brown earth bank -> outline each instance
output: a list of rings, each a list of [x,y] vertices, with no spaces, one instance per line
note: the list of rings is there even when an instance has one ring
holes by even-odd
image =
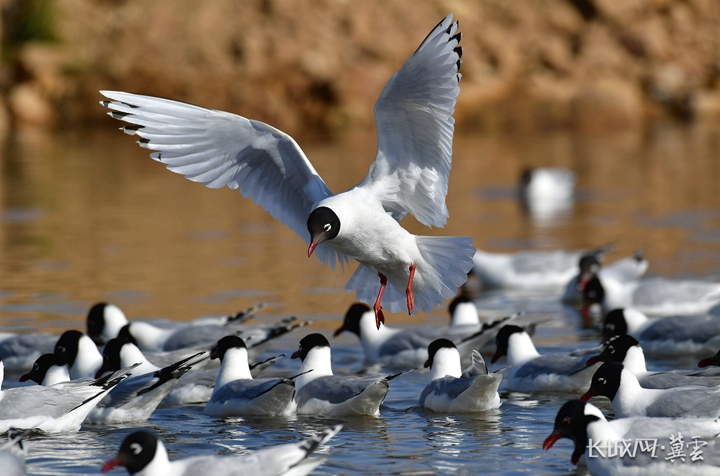
[[[451,11],[460,22],[464,48],[461,90],[455,115],[460,129],[490,131],[518,131],[560,128],[607,129],[641,125],[660,116],[686,121],[720,120],[720,0],[244,0],[2,0],[3,62],[0,72],[0,92],[3,104],[0,125],[22,127],[84,126],[105,120],[98,89],[114,89],[166,97],[233,112],[267,122],[289,133],[333,132],[355,127],[373,127],[373,104],[387,79],[398,69],[436,23]]]

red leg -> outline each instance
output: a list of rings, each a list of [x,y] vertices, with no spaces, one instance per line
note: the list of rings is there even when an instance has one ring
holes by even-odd
[[[379,330],[380,324],[385,322],[384,314],[383,314],[381,306],[381,301],[385,288],[387,284],[387,280],[386,276],[381,273],[377,273],[380,278],[381,286],[375,303],[373,309],[375,313],[376,319],[376,325]]]
[[[414,298],[412,290],[412,286],[414,278],[416,267],[412,262],[409,268],[410,275],[409,273],[409,278],[408,285],[406,290],[407,302],[408,311],[411,316],[414,311]]]

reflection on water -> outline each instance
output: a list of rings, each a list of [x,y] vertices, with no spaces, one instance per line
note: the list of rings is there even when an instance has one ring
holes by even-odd
[[[353,269],[331,271],[307,256],[303,241],[234,190],[210,190],[165,170],[127,137],[111,127],[108,131],[67,132],[57,136],[21,136],[4,143],[0,165],[0,331],[40,329],[57,332],[73,327],[82,328],[86,310],[97,300],[109,300],[121,306],[130,317],[171,317],[180,319],[235,312],[265,300],[270,306],[258,316],[294,315],[315,320],[313,331],[331,332],[355,297],[343,291]],[[474,236],[476,246],[491,250],[576,248],[618,243],[609,260],[643,249],[651,264],[649,274],[718,278],[720,274],[720,127],[658,127],[650,130],[602,135],[547,134],[540,136],[457,136],[448,203],[451,216],[445,229],[428,229],[409,218],[402,223],[415,233]],[[564,397],[504,394],[500,410],[477,415],[434,415],[415,408],[418,396],[427,381],[427,373],[418,370],[393,381],[380,418],[333,419],[304,417],[273,419],[211,419],[198,407],[160,409],[148,422],[166,441],[172,457],[209,453],[239,453],[296,439],[329,425],[342,423],[345,430],[321,453],[330,457],[319,474],[427,474],[568,473],[569,444],[547,453],[540,450]],[[70,438],[63,435],[31,439],[31,474],[95,474],[134,426],[89,428]],[[544,321],[535,338],[540,351],[571,350],[578,341],[588,345],[597,339],[591,331],[578,329],[576,313],[545,293],[492,292],[483,296],[480,304],[490,315],[522,309]],[[517,201],[516,184],[521,169],[543,166],[565,167],[579,174],[574,204],[551,227],[528,216]],[[333,191],[342,191],[362,180],[375,153],[373,132],[327,141],[297,139]],[[363,368],[357,338],[346,335],[332,341],[335,373],[355,373]],[[444,309],[425,316],[387,315],[391,325],[447,324]],[[300,337],[290,334],[267,353],[292,352]],[[297,372],[298,362],[283,358],[272,372],[285,375]]]

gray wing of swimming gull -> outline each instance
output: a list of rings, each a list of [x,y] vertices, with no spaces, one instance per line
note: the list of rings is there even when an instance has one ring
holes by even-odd
[[[389,385],[386,379],[382,377],[357,377],[349,376],[334,375],[318,377],[305,385],[297,391],[296,398],[298,405],[302,406],[310,400],[314,398],[327,401],[332,404],[337,404],[342,403],[360,394],[366,389],[372,385],[379,384],[389,388]]]
[[[519,366],[514,374],[514,378],[520,378],[532,376],[539,374],[550,374],[569,375],[577,369],[577,365],[582,361],[582,357],[572,356],[566,353],[554,353],[540,356],[526,363]]]
[[[459,378],[447,376],[446,377],[433,380],[424,389],[419,399],[419,405],[423,407],[426,397],[432,393],[445,395],[450,399],[455,399],[470,387],[478,377],[461,377]]]
[[[421,328],[399,333],[394,335],[379,348],[379,356],[389,355],[393,355],[406,350],[426,349],[429,344],[438,337],[438,329],[432,328]]]
[[[290,385],[294,387],[294,383],[290,380],[282,378],[271,378],[267,379],[240,379],[228,383],[216,391],[211,398],[214,403],[221,403],[226,401],[239,399],[246,400],[253,400],[270,391],[279,385]]]
[[[714,418],[720,415],[720,388],[714,387],[704,387],[694,386],[692,387],[678,387],[666,390],[663,395],[654,402],[648,406],[646,411],[648,416],[689,417],[707,417]]]
[[[691,341],[700,343],[705,342],[720,335],[720,318],[705,316],[673,316],[670,318],[659,318],[651,323],[646,329],[642,331],[638,337],[639,342],[645,341],[664,340],[672,339],[674,341]]]
[[[0,419],[6,420],[15,419],[21,419],[33,416],[40,415],[55,418],[62,416],[69,412],[89,398],[92,398],[92,394],[83,393],[77,394],[69,390],[63,390],[51,387],[37,386],[29,386],[4,391],[2,400],[0,402]],[[102,387],[97,387],[96,395],[103,392]]]

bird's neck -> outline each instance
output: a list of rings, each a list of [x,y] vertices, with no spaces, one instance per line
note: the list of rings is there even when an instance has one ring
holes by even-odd
[[[68,370],[66,366],[54,365],[47,370],[45,377],[42,382],[42,386],[49,386],[54,385],[58,383],[66,382],[70,380],[70,375]]]
[[[151,324],[143,322],[134,322],[130,324],[131,328],[131,333],[139,348],[145,351],[162,351],[165,343],[175,331],[172,330],[159,328]]]
[[[138,376],[149,372],[153,372],[159,370],[157,366],[151,363],[144,355],[138,347],[131,343],[127,343],[120,349],[120,358],[121,368],[125,368],[137,364],[141,364],[133,370]]]
[[[319,377],[324,376],[333,375],[331,361],[331,353],[329,347],[317,347],[310,350],[304,360],[299,373],[309,372],[295,379],[296,388],[300,388],[311,381]]]
[[[120,308],[109,303],[105,308],[104,313],[104,325],[102,335],[108,340],[116,338],[123,327],[128,324],[128,320]]]
[[[632,335],[638,331],[641,327],[647,323],[648,317],[643,313],[635,309],[630,308],[626,308],[623,312],[627,328],[627,333]]]
[[[511,335],[508,340],[507,359],[509,364],[514,365],[521,364],[532,359],[540,356],[529,335],[524,332],[516,332]]]
[[[374,314],[373,312],[368,312],[360,321],[360,341],[367,355],[372,355],[378,352],[378,347],[388,340],[389,337],[398,332],[398,329],[393,329],[389,328],[383,324],[381,324],[379,330],[376,326]]]
[[[94,342],[87,336],[83,335],[78,342],[78,349],[75,361],[70,370],[71,379],[84,378],[95,378],[97,372],[102,366],[103,362],[103,358]]]
[[[471,325],[479,325],[480,323],[477,308],[474,303],[468,303],[470,302],[457,305],[451,318],[450,326]]]
[[[216,391],[228,383],[240,379],[253,379],[249,368],[248,359],[248,354],[246,349],[228,349],[225,353],[215,384],[214,391]]]
[[[435,356],[430,374],[430,381],[440,378],[443,378],[447,376],[458,378],[462,375],[460,356],[457,349],[443,348],[438,351]]]
[[[621,382],[615,397],[612,400],[612,406],[617,417],[625,417],[641,415],[645,415],[645,408],[655,400],[660,391],[653,389],[646,389],[642,388],[638,380],[633,373],[626,369],[622,369]]]
[[[143,475],[162,475],[181,474],[172,471],[172,464],[168,458],[167,452],[162,441],[158,440],[154,457],[149,464],[136,474]]]
[[[639,378],[648,373],[643,350],[638,346],[631,346],[628,350],[623,363],[625,369],[627,369]]]

